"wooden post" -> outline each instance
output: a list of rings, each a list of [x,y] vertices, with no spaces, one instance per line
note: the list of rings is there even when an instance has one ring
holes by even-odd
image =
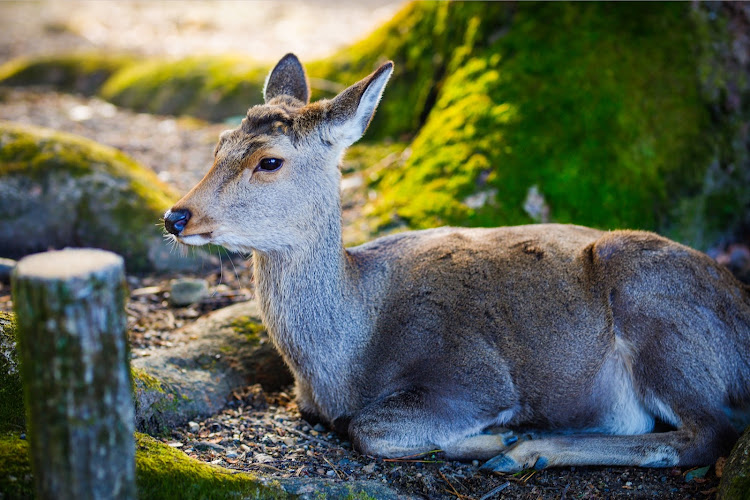
[[[135,476],[134,413],[124,306],[125,288],[122,258],[110,252],[91,249],[68,249],[29,256],[19,261],[12,277],[13,297],[17,318],[21,372],[26,403],[28,430],[37,495],[41,499],[84,499],[135,498]]]

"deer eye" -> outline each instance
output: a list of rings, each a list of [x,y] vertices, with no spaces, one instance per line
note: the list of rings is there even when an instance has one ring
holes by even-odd
[[[280,169],[283,164],[283,160],[276,158],[263,158],[259,163],[256,169],[261,171],[272,172]]]

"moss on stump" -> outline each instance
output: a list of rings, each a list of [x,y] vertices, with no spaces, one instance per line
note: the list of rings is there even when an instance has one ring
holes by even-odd
[[[129,271],[140,271],[183,266],[191,262],[171,254],[169,246],[163,241],[162,229],[158,224],[163,212],[179,197],[152,173],[119,151],[80,137],[36,127],[0,122],[0,221],[0,255],[13,258],[49,249],[70,246],[103,248],[124,256]]]

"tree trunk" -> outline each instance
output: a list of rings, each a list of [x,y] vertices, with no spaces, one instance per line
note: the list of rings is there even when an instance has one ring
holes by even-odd
[[[22,376],[28,419],[28,426],[37,496],[42,499],[135,498],[134,433],[134,413],[124,310],[125,290],[122,258],[110,252],[88,249],[75,249],[33,255],[20,260],[13,275],[13,297],[16,311]]]

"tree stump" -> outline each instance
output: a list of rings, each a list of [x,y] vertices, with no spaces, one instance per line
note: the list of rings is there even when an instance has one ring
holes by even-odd
[[[135,498],[134,415],[124,304],[126,292],[122,258],[110,252],[90,249],[69,249],[28,256],[19,262],[13,274],[13,297],[17,318],[19,351],[26,404],[28,430],[37,495],[40,499]]]

